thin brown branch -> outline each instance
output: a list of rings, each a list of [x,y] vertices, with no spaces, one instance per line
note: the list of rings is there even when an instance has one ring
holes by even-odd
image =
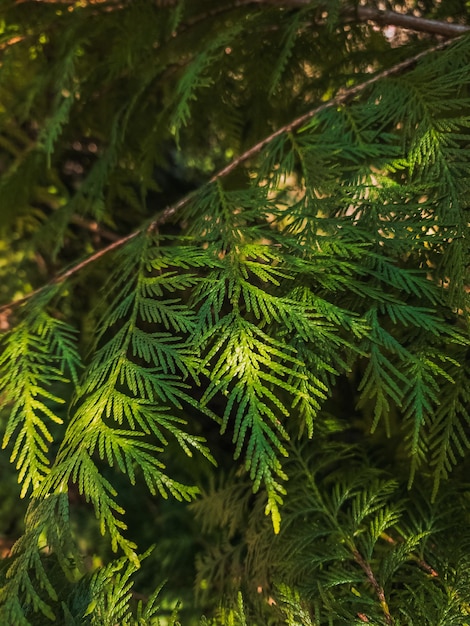
[[[405,29],[414,31],[440,35],[447,37],[456,37],[470,31],[470,26],[436,20],[400,13],[390,10],[381,10],[373,7],[360,6],[352,8],[346,8],[343,14],[352,16],[359,21],[373,21],[381,26],[392,25]],[[310,0],[238,0],[235,4],[235,6],[242,4],[261,4],[263,3],[281,7],[284,6],[296,6],[300,7],[309,5]]]
[[[113,242],[120,240],[120,236],[116,233],[99,225],[97,221],[91,220],[87,220],[78,215],[73,215],[70,220],[70,223],[74,224],[89,231],[90,232],[97,235],[101,238]]]
[[[330,100],[310,110],[266,137],[236,158],[214,175],[208,183],[212,183],[228,175],[241,165],[260,153],[270,142],[282,135],[298,129],[319,113],[330,108],[335,107],[350,100],[380,80],[399,73],[411,67],[420,59],[433,52],[441,50],[448,46],[454,40],[447,40],[427,50],[419,53],[373,76],[369,79],[348,89],[343,90]],[[0,314],[13,307],[19,306],[49,286],[62,283],[67,279],[106,254],[120,247],[141,233],[145,229],[141,228],[126,236],[115,240],[109,245],[94,253],[76,265],[59,274],[45,285],[31,292],[22,298],[4,305],[0,307]],[[151,230],[157,230],[159,226],[164,224],[174,217],[180,210],[189,204],[196,192],[191,192],[176,203],[164,209],[146,229]]]
[[[24,36],[14,36],[12,37],[6,41],[0,44],[0,51],[4,50],[25,40],[27,38]]]
[[[378,582],[369,564],[362,556],[357,549],[353,548],[353,553],[354,559],[364,572],[373,588],[380,602],[385,619],[385,622],[389,625],[393,625],[394,621],[391,615],[385,595],[383,587]]]
[[[380,80],[398,73],[408,68],[413,65],[420,59],[432,52],[441,50],[449,45],[451,41],[445,41],[427,50],[417,54],[383,71],[378,73],[369,79],[355,86],[340,92],[337,96],[302,115],[265,138],[244,153],[238,157],[212,177],[210,183],[229,174],[241,164],[260,152],[272,141],[283,134],[291,132],[299,128],[315,116],[327,109],[340,105],[353,98],[366,89]]]
[[[440,35],[446,37],[456,37],[470,31],[470,26],[437,20],[429,19],[417,16],[400,13],[395,11],[378,9],[374,7],[358,6],[358,7],[345,7],[343,14],[363,22],[372,21],[382,26],[391,25],[408,30]],[[183,24],[183,29],[210,17],[242,7],[251,5],[255,6],[266,5],[281,7],[304,7],[310,4],[311,0],[234,0],[231,4],[206,11],[193,17],[187,22]],[[87,6],[107,5],[112,10],[126,7],[120,0],[88,0]],[[35,3],[41,2],[47,4],[53,3],[70,7],[74,4],[73,0],[34,0]],[[21,41],[23,37],[15,37],[0,46],[0,49]],[[32,0],[16,0],[17,4],[27,3]]]
[[[408,30],[440,35],[446,37],[456,37],[470,31],[470,26],[437,20],[429,19],[417,16],[405,14],[390,10],[381,10],[374,7],[359,6],[357,7],[346,7],[343,12],[345,16],[363,22],[371,21],[381,26],[391,25]],[[192,21],[201,21],[201,19],[244,6],[255,5],[253,6],[268,5],[278,7],[304,7],[309,5],[312,0],[234,0],[230,5],[216,9],[195,17]]]
[[[143,230],[137,230],[124,237],[118,239],[114,242],[94,253],[77,264],[65,271],[60,273],[47,283],[27,294],[23,297],[0,307],[0,316],[4,313],[10,312],[12,307],[16,307],[21,305],[40,293],[45,289],[51,286],[63,283],[69,277],[79,272],[85,267],[96,261],[103,256],[111,251],[120,247],[140,234]]]
[[[391,25],[410,30],[440,35],[447,37],[456,37],[470,31],[470,26],[417,17],[388,10],[381,10],[374,8],[359,6],[355,11],[357,18],[361,21],[372,21],[382,26]]]

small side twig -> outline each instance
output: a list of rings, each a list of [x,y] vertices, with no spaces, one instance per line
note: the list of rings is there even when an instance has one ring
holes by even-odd
[[[97,235],[102,238],[112,242],[117,242],[121,237],[116,233],[99,225],[97,221],[91,220],[87,220],[78,215],[73,215],[69,222],[89,231],[90,232]]]
[[[438,572],[430,565],[425,561],[421,559],[415,555],[411,554],[409,558],[415,562],[416,562],[419,567],[432,577],[439,577]],[[381,536],[384,540],[393,545],[396,545],[400,542],[395,539],[386,533],[382,531]]]

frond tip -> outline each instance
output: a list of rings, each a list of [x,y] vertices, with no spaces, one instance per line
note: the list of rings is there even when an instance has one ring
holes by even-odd
[[[81,364],[75,342],[75,331],[66,324],[41,311],[26,317],[22,322],[2,338],[2,351],[0,356],[1,388],[5,395],[6,401],[11,403],[11,409],[3,439],[3,449],[14,439],[11,461],[15,462],[18,473],[18,479],[22,484],[21,494],[23,498],[31,488],[35,493],[50,470],[49,450],[54,438],[52,425],[63,423],[59,407],[65,403],[65,399],[59,396],[57,390],[60,384],[69,382],[68,374],[76,385]]]

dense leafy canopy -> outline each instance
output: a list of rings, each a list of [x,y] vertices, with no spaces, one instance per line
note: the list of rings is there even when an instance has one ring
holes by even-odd
[[[0,622],[13,625],[80,624],[254,624],[470,624],[468,452],[470,445],[470,368],[468,356],[468,201],[470,189],[470,39],[466,34],[469,11],[464,1],[345,2],[341,0],[106,0],[86,1],[22,0],[0,4],[0,292],[2,297],[0,371],[3,447],[0,515],[7,538],[18,540],[1,563]]]

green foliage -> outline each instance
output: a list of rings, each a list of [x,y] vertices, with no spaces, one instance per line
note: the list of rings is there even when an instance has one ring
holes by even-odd
[[[423,18],[469,20],[465,3],[395,3],[417,17],[423,33],[376,28],[370,19],[395,21],[393,15],[371,14],[342,2],[262,2],[147,0],[64,3],[23,1],[0,7],[0,231],[1,235],[0,384],[2,437],[12,465],[4,484],[9,485],[14,471],[28,509],[22,524],[22,505],[0,512],[5,531],[16,542],[0,564],[0,623],[25,626],[48,623],[109,625],[198,623],[214,626],[361,624],[469,624],[468,450],[469,446],[468,242],[470,39],[436,40]]]
[[[291,449],[291,459],[286,468],[291,480],[282,514],[283,520],[280,535],[273,537],[258,502],[252,506],[247,518],[248,483],[234,477],[205,494],[204,499],[193,506],[212,545],[199,566],[199,583],[212,579],[219,592],[232,595],[229,588],[237,578],[241,581],[254,612],[253,623],[298,624],[360,624],[364,615],[373,623],[423,624],[448,623],[466,624],[468,620],[468,599],[467,574],[469,534],[461,527],[460,512],[467,507],[467,495],[448,491],[431,505],[423,484],[409,492],[385,471],[370,466],[359,446],[332,441],[329,432],[316,433],[323,445],[320,452],[309,444]],[[335,424],[337,434],[345,425]],[[431,606],[425,598],[435,598]],[[238,536],[237,546],[232,542]]]
[[[80,365],[80,357],[76,349],[74,331],[70,326],[46,313],[43,307],[48,304],[51,295],[46,292],[41,295],[42,303],[38,303],[12,331],[3,337],[4,342],[0,365],[2,369],[2,390],[5,401],[12,403],[11,412],[5,431],[2,448],[6,448],[16,433],[10,460],[15,463],[19,474],[18,480],[23,483],[21,496],[25,496],[30,488],[35,492],[49,471],[48,451],[53,438],[48,422],[62,424],[63,420],[51,409],[51,405],[66,401],[51,391],[58,382],[68,382],[65,373],[69,372],[73,382],[77,385]]]

